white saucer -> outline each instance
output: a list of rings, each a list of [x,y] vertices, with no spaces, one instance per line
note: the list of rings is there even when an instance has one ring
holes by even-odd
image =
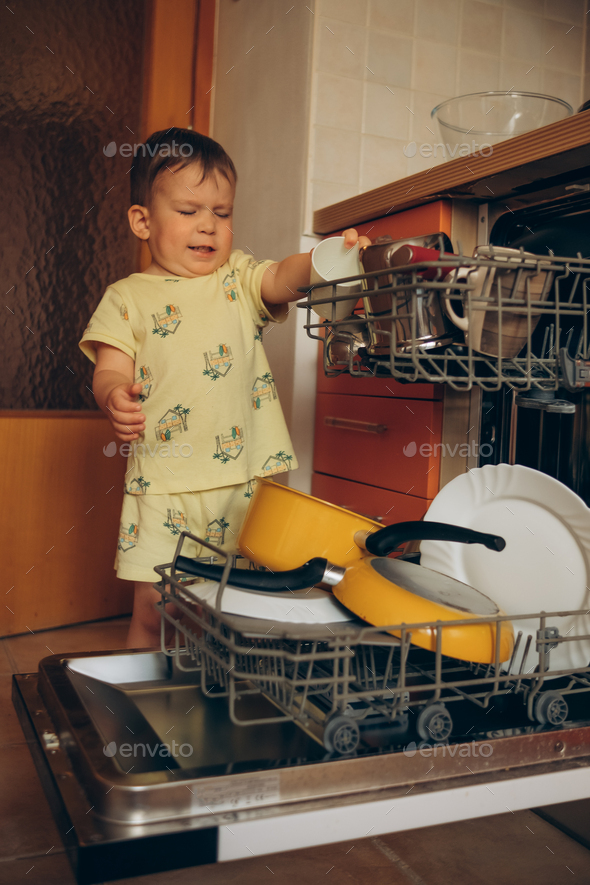
[[[522,466],[501,464],[472,470],[454,479],[438,493],[424,520],[444,522],[503,536],[507,547],[499,554],[480,545],[431,541],[421,541],[421,564],[470,585],[491,598],[509,616],[545,611],[585,610],[587,614],[548,619],[545,626],[557,626],[562,636],[589,635],[590,629],[590,510],[580,498],[563,484],[545,474]],[[590,639],[577,642],[562,642],[550,654],[550,670],[587,667],[590,660]],[[539,619],[513,620],[515,632],[524,631],[511,672],[519,672],[527,636],[532,635],[532,642],[522,673],[533,670],[539,659],[535,648]]]
[[[331,592],[315,588],[307,590],[276,592],[250,591],[227,585],[222,596],[222,612],[249,617],[287,623],[328,624],[354,620],[352,613],[337,601]],[[185,592],[199,601],[204,601],[214,608],[219,584],[215,582],[205,582],[188,585],[183,588]]]

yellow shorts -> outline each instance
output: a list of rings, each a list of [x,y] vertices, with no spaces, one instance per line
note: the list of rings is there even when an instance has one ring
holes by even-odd
[[[202,538],[230,553],[237,553],[237,539],[252,493],[252,482],[218,489],[170,495],[124,495],[115,566],[118,577],[124,580],[156,582],[160,578],[154,571],[154,566],[172,562],[180,533],[185,530]],[[187,538],[183,547],[183,554],[192,557],[210,555],[208,550]]]

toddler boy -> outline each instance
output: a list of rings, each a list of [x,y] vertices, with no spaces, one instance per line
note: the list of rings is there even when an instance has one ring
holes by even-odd
[[[117,437],[128,445],[128,462],[115,568],[119,577],[136,583],[128,647],[156,647],[159,643],[159,618],[153,605],[161,596],[153,587],[153,565],[171,561],[179,533],[186,529],[236,553],[236,539],[252,493],[252,480],[257,475],[269,476],[295,468],[297,464],[262,343],[262,330],[269,321],[283,322],[288,312],[287,303],[300,297],[296,290],[310,283],[310,254],[295,254],[277,263],[232,249],[232,216],[237,174],[231,159],[217,142],[193,131],[175,128],[153,134],[136,152],[131,172],[131,207],[127,213],[133,234],[148,243],[152,260],[145,272],[134,274],[109,286],[84,332],[79,346],[95,364],[93,391],[100,408],[107,414]],[[359,239],[354,230],[346,231],[347,246],[353,248]],[[198,556],[201,548],[185,544],[186,555]]]

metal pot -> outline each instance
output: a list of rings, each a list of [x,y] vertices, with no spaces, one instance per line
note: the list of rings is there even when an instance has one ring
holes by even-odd
[[[326,359],[328,367],[349,366],[353,362],[360,348],[366,348],[370,344],[367,325],[363,317],[357,322],[351,322],[328,331],[326,337]]]
[[[422,289],[411,289],[406,293],[379,292],[405,280],[400,274],[385,274],[371,281],[364,280],[365,287],[368,291],[371,285],[376,286],[363,299],[365,310],[370,321],[369,325],[370,341],[368,351],[373,356],[389,355],[392,344],[393,332],[395,327],[395,348],[397,352],[410,351],[415,344],[425,349],[445,346],[453,341],[456,331],[442,309],[438,291],[430,289],[426,286]],[[365,273],[394,268],[396,263],[395,256],[402,246],[418,247],[425,249],[437,249],[439,253],[452,253],[452,245],[445,234],[440,233],[395,241],[387,240],[360,248],[359,256]],[[415,334],[412,334],[412,318],[415,313]],[[407,283],[412,284],[412,277],[407,277]],[[395,307],[395,320],[390,319]]]

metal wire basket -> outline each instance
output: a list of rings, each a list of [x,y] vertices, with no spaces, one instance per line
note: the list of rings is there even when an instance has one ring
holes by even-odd
[[[230,718],[236,725],[253,726],[273,722],[294,721],[330,752],[347,753],[357,750],[364,727],[407,725],[409,713],[415,715],[418,735],[425,740],[447,741],[453,731],[453,719],[447,705],[467,703],[487,712],[493,705],[492,700],[507,695],[519,696],[529,720],[541,726],[563,724],[568,716],[568,696],[583,696],[584,719],[590,719],[590,665],[558,670],[550,666],[550,652],[562,643],[590,641],[590,632],[575,637],[561,634],[554,620],[579,615],[588,630],[587,611],[570,611],[489,617],[470,620],[389,625],[377,628],[356,620],[337,624],[317,625],[277,623],[223,613],[222,600],[231,563],[229,556],[213,605],[198,599],[198,582],[189,583],[174,567],[186,537],[224,556],[223,551],[184,531],[179,539],[174,562],[156,567],[159,577],[162,652],[175,658],[178,668],[193,672],[205,695],[228,697]],[[495,659],[489,666],[459,661],[441,654],[444,628],[485,621],[497,627],[501,621],[538,620],[534,649],[530,634],[524,643],[519,633],[510,662],[500,662],[500,629],[496,629]],[[245,720],[239,717],[239,698],[251,694],[263,694],[277,709],[277,716]],[[412,631],[427,628],[432,632],[432,652],[412,646]],[[175,628],[172,647],[165,640],[166,624]],[[165,608],[172,602],[174,611]]]
[[[509,258],[489,246],[486,257],[445,256],[437,260],[377,271],[358,276],[365,292],[359,307],[349,318],[320,321],[312,311],[314,304],[332,304],[335,318],[335,305],[345,297],[335,295],[339,280],[298,290],[309,296],[296,306],[307,310],[307,335],[322,342],[326,375],[345,373],[365,377],[384,375],[403,382],[447,383],[457,390],[468,390],[475,384],[486,390],[499,390],[504,383],[522,392],[534,388],[554,390],[563,385],[573,389],[584,386],[586,378],[584,363],[590,358],[587,323],[590,260],[534,255],[523,252]],[[428,328],[436,321],[435,334],[428,334]]]

